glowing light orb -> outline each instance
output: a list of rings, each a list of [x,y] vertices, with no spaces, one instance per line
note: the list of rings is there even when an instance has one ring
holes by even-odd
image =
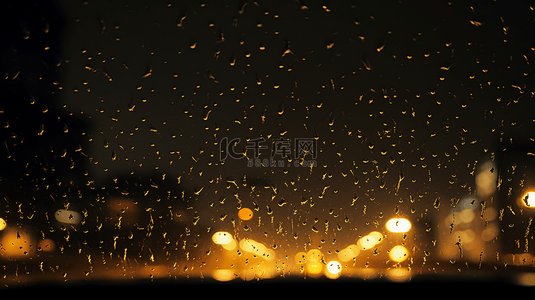
[[[7,225],[6,221],[2,218],[0,218],[0,231],[5,229]]]
[[[466,223],[470,223],[474,218],[475,216],[475,212],[471,209],[463,209],[459,214],[459,218],[462,222]]]
[[[327,263],[327,271],[332,274],[335,275],[337,275],[341,273],[342,269],[342,265],[337,261],[331,261]]]
[[[476,176],[475,180],[478,194],[482,197],[488,196],[494,193],[496,190],[498,183],[497,181],[498,177],[496,170],[497,168],[495,163],[491,161],[487,161],[480,167]]]
[[[0,255],[10,260],[25,259],[31,258],[34,254],[35,248],[33,239],[27,231],[23,229],[17,228],[7,228],[3,234],[0,240]]]
[[[383,237],[383,236],[380,232],[376,231],[374,231],[369,234],[369,236],[370,236],[374,237],[377,243],[380,243],[382,241]]]
[[[307,252],[307,260],[310,262],[316,262],[320,261],[323,256],[322,252],[320,250],[316,249],[312,249]]]
[[[229,281],[235,279],[237,276],[232,270],[228,269],[219,269],[213,271],[212,276],[215,280],[220,281]]]
[[[235,250],[238,246],[238,244],[236,240],[234,239],[232,239],[232,241],[226,244],[221,244],[221,247],[226,250],[230,251]]]
[[[39,241],[38,246],[41,250],[47,252],[51,252],[55,250],[56,246],[55,242],[52,240],[47,238]]]
[[[275,257],[275,252],[272,250],[268,248],[263,244],[254,240],[250,239],[243,239],[239,241],[239,248],[244,251],[247,252],[251,253],[263,259],[268,260],[273,260]]]
[[[224,245],[231,243],[234,240],[231,234],[227,232],[223,231],[219,231],[219,232],[214,233],[212,237],[212,240],[215,244]]]
[[[320,274],[322,271],[323,267],[321,263],[322,262],[310,262],[306,264],[306,269],[307,273],[315,275],[316,274]]]
[[[390,251],[389,255],[392,260],[397,262],[401,262],[407,259],[409,254],[408,250],[404,247],[400,245],[396,245],[398,246],[394,246]]]
[[[391,232],[396,233],[404,233],[408,232],[411,228],[411,224],[410,221],[404,218],[393,218],[389,220],[388,220],[386,224],[386,228]]]
[[[522,201],[524,205],[525,206],[529,208],[535,208],[535,192],[528,192],[522,197]]]
[[[373,248],[376,245],[382,241],[383,235],[380,233],[376,231],[373,232],[361,238],[357,241],[357,245],[360,249],[361,250],[365,250]]]
[[[351,244],[353,245],[350,245],[345,248],[338,253],[338,257],[342,262],[346,262],[351,260],[359,255],[360,251],[357,245]]]
[[[81,214],[75,211],[63,209],[60,209],[56,211],[55,216],[56,220],[62,223],[75,225],[73,224],[78,224],[81,222],[82,218]]]
[[[243,208],[239,210],[238,215],[238,216],[241,220],[246,221],[251,220],[253,216],[253,212],[251,209],[247,208]]]
[[[308,255],[304,252],[300,252],[295,255],[295,262],[298,264],[305,264],[307,261],[306,255]]]

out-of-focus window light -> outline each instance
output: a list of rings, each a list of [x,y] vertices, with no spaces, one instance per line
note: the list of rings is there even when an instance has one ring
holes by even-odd
[[[352,244],[343,249],[338,253],[338,257],[342,262],[346,262],[351,260],[359,255],[360,251],[357,245]]]
[[[251,220],[253,216],[253,212],[251,209],[247,208],[243,208],[239,210],[238,215],[238,216],[241,220],[246,221]]]
[[[212,272],[212,277],[218,281],[229,281],[237,277],[235,273],[232,270],[228,269],[217,269]]]
[[[342,270],[342,265],[337,261],[331,261],[327,263],[326,270],[326,276],[332,279],[335,279],[339,277]]]
[[[214,233],[212,237],[212,241],[216,244],[223,245],[231,243],[233,239],[232,235],[230,233],[222,231],[220,231],[215,233]]]
[[[54,241],[50,239],[46,238],[39,241],[38,246],[40,250],[47,252],[53,252],[55,249],[56,245]]]
[[[323,269],[322,263],[320,262],[308,262],[306,265],[306,270],[308,274],[315,275],[320,274]]]
[[[295,261],[296,263],[301,265],[306,263],[307,262],[306,253],[304,252],[300,252],[295,255]]]
[[[386,224],[386,228],[391,232],[396,233],[404,233],[408,232],[411,228],[411,222],[408,220],[404,218],[393,218],[389,220],[388,220]]]
[[[401,262],[407,259],[409,254],[407,249],[403,246],[399,245],[395,246],[390,250],[390,251],[389,255],[392,260],[397,262]]]
[[[361,238],[357,241],[357,245],[361,250],[365,250],[370,249],[381,242],[383,237],[384,236],[380,233],[376,231],[375,231]]]
[[[56,220],[62,223],[74,225],[74,224],[78,224],[80,223],[82,219],[81,214],[75,211],[63,209],[60,209],[56,211],[55,216]]]
[[[36,249],[33,246],[34,240],[32,237],[25,229],[8,227],[3,233],[3,235],[0,241],[0,256],[1,256],[9,260],[29,259],[33,256]]]
[[[497,172],[494,171],[497,169],[495,162],[491,161],[487,161],[480,167],[476,176],[475,180],[477,188],[478,195],[481,197],[486,197],[493,194],[496,190],[497,184]]]
[[[530,191],[530,192],[525,193],[522,197],[522,202],[525,207],[531,208],[535,208],[535,192]]]
[[[306,256],[308,261],[312,262],[316,262],[321,260],[323,256],[322,252],[320,250],[316,249],[312,249],[308,251]]]

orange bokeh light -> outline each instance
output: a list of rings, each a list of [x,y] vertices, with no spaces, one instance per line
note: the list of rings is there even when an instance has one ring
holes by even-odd
[[[253,212],[251,209],[247,208],[243,208],[239,210],[238,215],[238,216],[241,220],[246,221],[251,220],[253,216]]]

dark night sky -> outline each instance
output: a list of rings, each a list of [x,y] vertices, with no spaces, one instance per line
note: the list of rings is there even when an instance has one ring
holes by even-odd
[[[232,162],[223,167],[207,167],[208,162],[217,163],[217,156],[210,158],[219,148],[213,144],[224,137],[257,138],[271,134],[273,140],[286,130],[286,138],[318,136],[322,151],[319,163],[328,165],[326,172],[338,173],[339,167],[350,169],[353,161],[363,169],[362,159],[378,160],[381,170],[391,156],[399,162],[389,167],[397,174],[402,156],[410,163],[433,153],[443,156],[444,151],[455,152],[453,144],[460,148],[454,162],[460,168],[481,158],[485,149],[495,148],[501,135],[516,135],[525,141],[529,137],[519,134],[518,127],[528,131],[533,122],[529,114],[532,103],[529,82],[533,24],[527,4],[493,4],[453,2],[429,3],[377,2],[365,5],[344,1],[325,4],[292,2],[240,3],[228,2],[173,4],[162,2],[148,4],[115,2],[63,3],[67,24],[62,45],[62,65],[58,70],[62,90],[57,93],[59,102],[66,104],[66,111],[78,115],[90,124],[87,152],[98,164],[89,168],[93,178],[100,181],[120,170],[151,173],[155,168],[174,177],[186,174],[191,165],[214,176],[240,175],[244,171],[257,175],[265,170],[246,170],[243,161]],[[390,130],[392,138],[382,138],[378,132]],[[345,164],[337,164],[336,152],[342,153]],[[367,61],[372,69],[367,71],[362,61]],[[117,159],[111,163],[112,152],[116,153]],[[183,16],[182,27],[176,26]],[[107,138],[110,147],[103,147]],[[463,137],[467,145],[460,146]],[[114,80],[109,82],[105,72]],[[509,27],[506,36],[503,29]]]

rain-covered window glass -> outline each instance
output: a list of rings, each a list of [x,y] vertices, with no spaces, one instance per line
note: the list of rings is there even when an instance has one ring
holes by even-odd
[[[2,288],[45,283],[150,280],[245,282],[251,280],[384,280],[409,282],[443,276],[465,280],[495,280],[522,285],[535,285],[535,247],[533,218],[535,214],[535,91],[533,84],[535,56],[535,6],[521,1],[29,1],[2,1],[0,23],[0,267]]]

